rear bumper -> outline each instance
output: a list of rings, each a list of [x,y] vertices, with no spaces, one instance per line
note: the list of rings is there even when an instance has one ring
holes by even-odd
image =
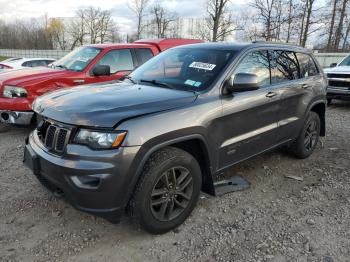
[[[125,215],[125,209],[128,202],[128,197],[126,193],[128,188],[126,182],[129,177],[128,171],[133,159],[134,153],[138,151],[139,147],[130,147],[107,151],[93,151],[84,146],[72,145],[68,146],[64,155],[60,156],[55,155],[47,151],[38,138],[34,130],[29,137],[25,148],[24,157],[24,162],[33,172],[36,177],[44,186],[55,194],[63,197],[77,209],[86,212],[102,217],[112,222],[118,222],[121,217]],[[80,179],[88,177],[99,177],[96,187],[87,188],[76,182],[78,177]]]
[[[13,111],[1,110],[0,111],[0,122],[5,123],[21,125],[28,125],[31,123],[34,113],[34,112]]]

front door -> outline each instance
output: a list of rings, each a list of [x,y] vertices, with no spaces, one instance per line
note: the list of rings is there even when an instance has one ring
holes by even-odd
[[[95,64],[95,66],[102,65],[106,65],[110,67],[111,75],[107,76],[94,76],[91,69],[88,73],[87,72],[88,76],[84,82],[85,84],[110,81],[119,79],[131,72],[134,68],[134,61],[132,53],[130,49],[116,49],[108,52]]]
[[[251,73],[258,76],[260,88],[258,90],[235,93],[231,96],[223,97],[222,101],[223,107],[223,115],[220,126],[220,131],[222,140],[219,143],[219,168],[223,169],[233,164],[270,148],[277,144],[278,117],[280,108],[280,93],[278,89],[271,86],[270,81],[270,77],[269,56],[266,50],[250,52],[245,56],[234,71],[232,76],[238,73]]]

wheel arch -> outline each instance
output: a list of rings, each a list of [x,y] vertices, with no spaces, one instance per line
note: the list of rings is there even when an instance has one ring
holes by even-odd
[[[209,153],[208,146],[204,137],[200,134],[193,134],[167,140],[160,143],[155,143],[150,146],[146,144],[140,150],[141,158],[138,162],[136,171],[132,180],[130,190],[128,193],[128,201],[130,200],[137,184],[141,176],[143,168],[146,163],[152,154],[161,149],[170,146],[178,148],[183,150],[187,152],[193,156],[198,162],[202,172],[202,185],[201,187],[202,191],[211,195],[214,195],[214,186],[212,174],[212,166],[211,164],[212,160]]]
[[[311,111],[316,113],[319,115],[321,124],[320,135],[321,136],[325,136],[326,132],[326,122],[325,118],[326,104],[323,102],[316,102],[312,104],[309,111]]]

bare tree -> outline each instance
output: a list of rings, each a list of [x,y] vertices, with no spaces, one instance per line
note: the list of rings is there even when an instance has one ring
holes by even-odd
[[[176,13],[170,12],[159,4],[160,3],[158,3],[151,8],[151,14],[153,17],[152,22],[155,24],[157,32],[156,33],[158,38],[164,38],[166,37],[169,30],[172,22],[176,21],[178,17]]]
[[[271,41],[273,38],[272,32],[273,30],[273,13],[275,5],[276,0],[254,0],[250,5],[258,11],[258,18],[264,26],[264,30],[262,34],[266,41]]]
[[[347,5],[349,2],[349,0],[342,0],[342,3],[340,11],[340,16],[336,32],[335,33],[334,48],[337,49],[339,48],[340,41],[342,36],[343,30],[344,16],[345,18]]]
[[[330,25],[329,34],[328,36],[327,49],[330,49],[332,44],[333,31],[335,22],[335,18],[337,10],[337,2],[338,2],[337,0],[333,0],[333,5],[331,18]]]
[[[204,29],[202,33],[208,37],[207,31],[209,31],[211,37],[211,41],[215,42],[218,41],[223,41],[230,34],[234,31],[232,19],[230,12],[227,10],[229,3],[230,5],[231,0],[207,0],[206,7],[207,11],[207,15],[206,22],[207,30]]]
[[[110,11],[106,10],[101,10],[100,8],[90,7],[85,8],[81,8],[76,11],[76,17],[72,21],[69,27],[69,31],[72,36],[73,40],[71,47],[73,49],[77,44],[82,45],[87,42],[92,44],[99,43],[103,43],[107,41],[112,41],[112,39],[116,39],[117,29],[116,25],[111,15]]]
[[[137,27],[136,38],[139,40],[143,31],[144,27],[143,21],[146,15],[146,11],[150,0],[131,0],[131,3],[128,5],[129,7],[133,12],[137,18]]]

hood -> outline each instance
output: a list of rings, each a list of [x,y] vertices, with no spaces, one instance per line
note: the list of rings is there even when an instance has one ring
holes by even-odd
[[[23,87],[27,84],[32,84],[56,77],[57,78],[61,76],[67,76],[67,73],[72,74],[76,74],[76,72],[58,69],[54,69],[47,67],[36,67],[34,68],[28,68],[17,70],[12,70],[0,72],[0,85],[11,85]]]
[[[331,68],[327,68],[323,70],[326,73],[350,73],[350,66],[338,66]]]
[[[191,103],[196,99],[196,95],[190,92],[145,85],[139,85],[124,83],[115,83],[89,85],[68,89],[62,89],[37,98],[33,105],[33,110],[45,117],[64,123],[84,126],[107,127],[113,127],[123,120],[132,118],[137,116],[149,114],[181,107]]]

